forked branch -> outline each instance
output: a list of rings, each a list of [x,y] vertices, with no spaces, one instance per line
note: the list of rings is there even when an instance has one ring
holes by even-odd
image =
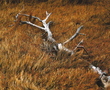
[[[38,17],[32,16],[31,17],[40,21],[41,23],[42,21],[43,26],[43,27],[37,25],[29,21],[21,21],[21,24],[29,24],[30,25],[38,28],[45,31],[47,34],[47,39],[49,42],[56,43],[56,40],[52,37],[52,33],[49,28],[49,24],[50,25],[52,21],[49,21],[47,24],[46,21],[50,16],[52,13],[48,13],[46,10],[46,18],[43,20],[42,20]],[[79,27],[74,35],[69,39],[62,44],[63,43],[59,43],[52,47],[57,51],[57,52],[63,50],[68,52],[72,54],[70,55],[73,55],[75,50],[77,50],[75,49],[79,47],[79,45],[84,41],[82,41],[76,46],[74,50],[70,50],[64,46],[64,45],[70,41],[71,41],[80,34],[82,33],[79,33],[79,32],[83,26],[83,25]],[[15,23],[19,15],[23,15],[24,16],[29,17],[30,15],[18,13],[16,17]],[[86,34],[81,34],[84,35]]]
[[[69,39],[63,43],[63,45],[69,42],[70,41],[71,41],[80,34],[82,35],[86,35],[85,34],[79,33],[79,32],[83,26],[83,25],[79,27],[74,35]]]
[[[46,21],[49,17],[51,14],[50,12],[48,15],[46,10],[46,15],[47,15],[45,19],[43,20],[40,19],[40,18],[33,16],[31,17],[38,20],[43,23],[43,25],[44,27],[39,26],[30,22],[31,21],[21,21],[21,24],[28,24],[32,26],[36,27],[45,31],[48,35],[47,36],[47,40],[48,40],[53,43],[54,42],[56,42],[54,38],[52,38],[52,33],[49,28],[49,26],[52,21],[51,21],[47,23],[46,22]],[[28,16],[29,18],[29,15],[25,14],[19,14],[20,15]],[[17,15],[18,15],[18,14],[17,14]]]

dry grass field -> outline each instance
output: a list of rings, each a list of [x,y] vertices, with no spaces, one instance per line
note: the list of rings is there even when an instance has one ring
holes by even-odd
[[[79,26],[84,25],[84,26],[80,32],[86,34],[85,36],[80,35],[66,45],[66,47],[70,49],[74,49],[77,44],[83,39],[84,39],[83,45],[88,53],[88,54],[82,49],[77,49],[75,54],[73,56],[69,57],[63,53],[59,53],[56,57],[52,57],[52,54],[47,52],[41,48],[43,41],[42,37],[43,31],[35,27],[28,25],[24,24],[19,26],[19,21],[14,23],[15,17],[22,9],[23,5],[23,2],[18,3],[6,3],[5,0],[1,0],[0,11],[0,90],[103,90],[103,88],[97,85],[99,75],[93,72],[89,67],[89,63],[91,63],[95,66],[99,67],[103,70],[106,70],[110,76],[110,0],[91,0],[84,2],[84,0],[78,0],[83,2],[78,2],[75,0],[61,0],[41,0],[41,2],[38,0],[35,2],[24,2],[24,9],[21,13],[36,16],[42,19],[46,18],[45,11],[52,12],[52,13],[47,22],[49,21],[53,21],[53,23],[50,27],[50,29],[53,34],[53,36],[57,42],[63,42],[72,36],[76,31]],[[24,16],[20,16],[19,19],[29,21],[29,18]],[[42,27],[42,23],[36,20],[34,23]],[[12,24],[16,24],[14,26],[8,27]],[[11,0],[9,1],[15,1]]]

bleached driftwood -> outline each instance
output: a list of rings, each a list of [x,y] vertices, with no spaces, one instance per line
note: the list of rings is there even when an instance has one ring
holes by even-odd
[[[38,28],[46,32],[44,33],[47,33],[47,38],[43,41],[48,41],[52,43],[53,43],[51,47],[53,49],[49,49],[51,50],[54,49],[56,53],[57,52],[58,52],[62,50],[66,51],[66,52],[71,54],[69,55],[73,55],[75,51],[78,47],[80,47],[84,49],[84,47],[79,45],[84,42],[83,41],[82,39],[77,46],[72,50],[69,49],[64,46],[66,44],[71,41],[75,38],[80,34],[80,35],[84,35],[86,34],[79,33],[81,29],[83,26],[83,25],[78,28],[75,34],[63,43],[56,43],[56,40],[52,37],[52,33],[49,28],[49,25],[53,22],[51,21],[47,23],[46,22],[48,18],[49,18],[52,13],[48,13],[46,10],[46,18],[42,20],[38,17],[32,16],[30,17],[35,19],[36,19],[41,22],[42,22],[43,26],[43,27],[37,25],[29,21],[20,21],[20,25],[23,24],[27,24]],[[90,68],[92,68],[94,72],[99,74],[100,75],[99,78],[102,82],[105,88],[108,88],[106,87],[110,86],[110,77],[109,75],[108,77],[106,72],[102,72],[102,70],[98,67],[93,66],[95,65],[90,65]],[[19,16],[20,15],[27,16],[25,17],[29,17],[31,16],[26,14],[21,14],[21,13],[24,9],[24,8],[23,6],[23,10],[19,11],[21,12],[16,15],[16,20],[13,22],[16,22]],[[45,47],[48,47],[48,44],[45,44]],[[14,25],[9,25],[12,26]]]

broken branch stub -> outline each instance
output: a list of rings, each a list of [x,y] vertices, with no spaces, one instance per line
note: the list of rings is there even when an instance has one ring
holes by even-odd
[[[99,67],[95,67],[94,65],[90,65],[90,68],[92,68],[94,72],[99,74],[100,75],[99,78],[104,86],[104,88],[110,87],[110,76],[107,76],[107,73],[102,71]]]

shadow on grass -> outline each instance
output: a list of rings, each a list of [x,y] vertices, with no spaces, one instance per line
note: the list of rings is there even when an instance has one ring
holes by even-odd
[[[63,4],[68,4],[66,3],[71,4],[91,4],[96,0],[63,0],[62,3]]]

